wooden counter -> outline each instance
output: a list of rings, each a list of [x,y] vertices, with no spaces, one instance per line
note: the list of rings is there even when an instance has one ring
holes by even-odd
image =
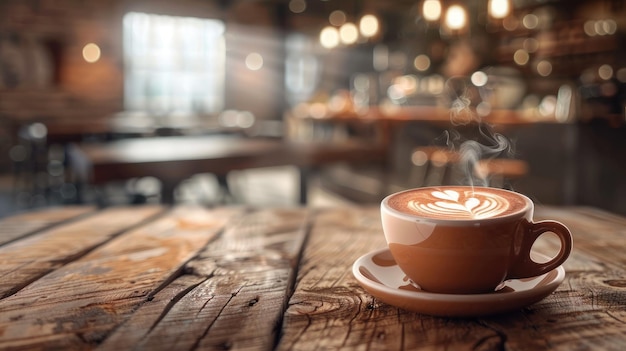
[[[196,349],[305,350],[322,349],[363,350],[367,349],[428,350],[456,349],[469,350],[622,350],[626,348],[626,260],[624,255],[626,219],[591,208],[539,207],[535,217],[561,220],[573,231],[575,249],[565,265],[566,279],[553,293],[537,303],[505,314],[460,319],[435,317],[409,312],[383,303],[363,290],[352,275],[351,266],[359,256],[385,246],[377,208],[286,208],[278,209],[173,207],[147,206],[106,208],[66,207],[16,215],[0,220],[0,349],[23,350],[189,350]]]

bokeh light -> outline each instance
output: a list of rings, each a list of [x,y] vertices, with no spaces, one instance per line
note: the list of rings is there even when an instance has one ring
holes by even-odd
[[[339,30],[339,35],[341,42],[347,45],[352,44],[356,42],[358,38],[358,30],[355,24],[348,22],[341,26]]]
[[[263,57],[258,53],[254,52],[247,55],[245,60],[245,64],[248,69],[253,71],[257,71],[263,67],[264,62]]]
[[[340,10],[334,10],[329,16],[329,23],[333,25],[338,27],[344,24],[345,23],[347,18],[345,12],[344,12]]]
[[[436,21],[440,19],[442,11],[442,7],[439,0],[425,0],[423,4],[422,11],[423,17],[428,21]]]
[[[458,5],[453,5],[448,8],[445,18],[445,23],[448,28],[452,30],[459,30],[465,27],[467,20],[467,14],[465,10],[462,6]]]
[[[508,0],[490,0],[489,3],[488,8],[489,6],[489,12],[492,17],[500,19],[505,17],[509,14],[510,10],[510,5]]]
[[[430,58],[426,55],[422,54],[417,56],[414,60],[414,67],[419,71],[425,71],[429,69],[431,65],[431,63]]]
[[[610,65],[606,64],[602,65],[601,65],[598,70],[598,75],[601,79],[606,80],[608,80],[612,78],[613,76],[613,69]]]
[[[373,37],[378,33],[379,29],[379,22],[376,16],[370,14],[364,15],[361,19],[359,23],[359,29],[361,34],[365,37]]]
[[[90,63],[92,63],[96,62],[100,59],[101,55],[101,52],[100,48],[97,44],[93,43],[87,43],[83,48],[82,53],[84,60]]]
[[[549,61],[545,60],[543,60],[538,63],[536,68],[539,75],[545,77],[549,76],[552,72],[552,65]]]
[[[530,57],[527,51],[523,49],[518,49],[514,54],[513,60],[514,58],[515,63],[521,66],[526,65],[528,62]]]
[[[486,85],[488,81],[488,77],[487,74],[482,71],[476,71],[471,75],[470,79],[473,85],[477,87],[481,87]]]
[[[328,48],[332,48],[336,47],[339,43],[339,33],[337,29],[331,26],[326,26],[320,33],[320,43],[323,47]]]
[[[305,0],[290,0],[289,5],[288,5],[290,10],[294,13],[301,13],[305,11],[307,6]]]

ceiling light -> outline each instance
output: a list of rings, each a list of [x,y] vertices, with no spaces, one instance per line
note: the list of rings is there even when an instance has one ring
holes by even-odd
[[[323,47],[328,48],[332,48],[336,47],[339,43],[339,34],[336,28],[335,28],[331,26],[326,26],[320,33],[320,43]]]
[[[466,11],[462,6],[458,5],[453,5],[448,8],[445,18],[445,23],[448,28],[452,30],[459,30],[465,27],[467,20],[467,15]]]
[[[347,45],[352,44],[356,42],[358,38],[358,31],[356,25],[353,24],[348,22],[341,26],[339,30],[339,35],[342,43],[346,44]]]
[[[510,11],[510,7],[509,0],[489,0],[488,10],[490,15],[495,18],[500,19],[504,18],[508,15]]]
[[[365,37],[372,37],[378,33],[379,27],[379,22],[376,16],[368,14],[363,16],[360,21],[359,24],[360,33]]]
[[[436,21],[440,19],[442,11],[442,7],[439,0],[425,0],[423,4],[422,10],[422,14],[424,18],[428,21]]]

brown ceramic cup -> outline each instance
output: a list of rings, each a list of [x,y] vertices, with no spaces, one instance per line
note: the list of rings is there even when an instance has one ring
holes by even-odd
[[[384,234],[390,250],[396,262],[411,281],[423,290],[431,292],[457,294],[486,293],[496,291],[505,280],[535,277],[555,269],[567,259],[572,249],[572,237],[567,227],[556,221],[532,222],[534,207],[533,202],[524,195],[503,189],[459,186],[417,188],[389,195],[381,203],[381,217]],[[555,233],[560,240],[560,250],[552,259],[543,263],[534,262],[530,255],[535,239],[547,232]]]

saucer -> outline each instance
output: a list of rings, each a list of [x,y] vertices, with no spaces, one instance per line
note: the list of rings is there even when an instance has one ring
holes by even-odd
[[[565,276],[565,271],[562,266],[542,275],[530,278],[506,280],[502,288],[491,293],[477,294],[447,294],[426,292],[409,283],[409,279],[397,265],[389,250],[385,248],[365,254],[355,261],[353,265],[353,274],[361,286],[373,296],[388,304],[411,311],[430,315],[456,317],[466,317],[496,314],[517,310],[539,301],[549,295],[561,284]],[[548,260],[547,256],[537,254],[536,259],[544,258]]]

